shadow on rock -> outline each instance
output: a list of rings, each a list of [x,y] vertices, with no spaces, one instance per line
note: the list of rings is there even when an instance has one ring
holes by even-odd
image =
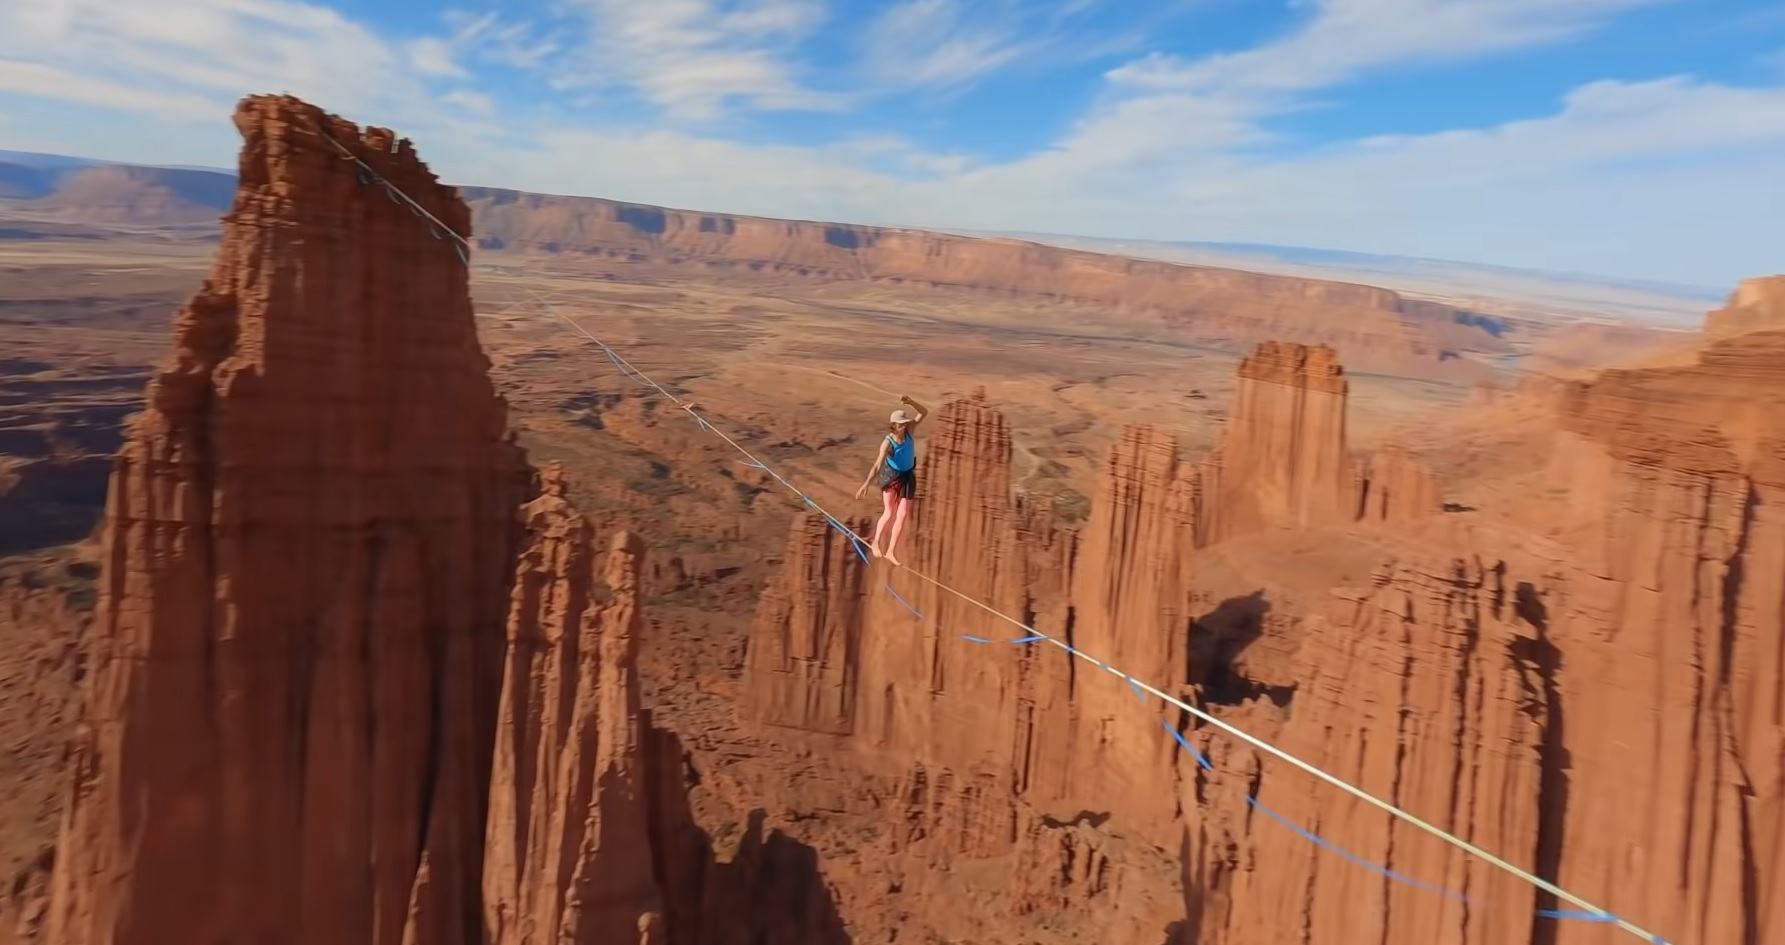
[[[647,728],[647,759],[667,789],[657,792],[651,814],[652,845],[658,854],[659,887],[665,891],[666,933],[663,945],[852,945],[813,848],[778,830],[764,831],[764,811],[751,811],[745,832],[728,858],[722,859],[708,834],[695,822],[687,801],[687,788],[698,784],[698,777],[674,733]]]
[[[1293,686],[1274,686],[1248,678],[1239,661],[1245,650],[1263,634],[1265,619],[1272,609],[1263,589],[1248,594],[1227,598],[1210,611],[1192,621],[1189,632],[1187,679],[1198,687],[1208,704],[1234,705],[1264,696],[1280,707],[1288,703],[1293,694]]]

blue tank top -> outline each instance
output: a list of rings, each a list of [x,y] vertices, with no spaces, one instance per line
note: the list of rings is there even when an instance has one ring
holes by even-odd
[[[913,469],[915,461],[914,436],[908,432],[901,443],[889,434],[887,440],[891,446],[886,462],[889,468],[897,472],[905,472]]]

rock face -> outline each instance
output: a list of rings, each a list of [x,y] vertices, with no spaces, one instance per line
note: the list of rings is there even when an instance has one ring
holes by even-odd
[[[1437,481],[1427,466],[1412,458],[1403,448],[1391,446],[1377,451],[1360,464],[1356,479],[1357,517],[1359,521],[1380,524],[1406,523],[1429,516],[1439,511],[1441,503]]]
[[[976,400],[945,404],[921,436],[919,479],[924,492],[908,525],[907,564],[927,574],[948,574],[970,601],[887,567],[865,568],[844,539],[815,517],[795,522],[783,574],[764,599],[752,631],[748,681],[760,718],[814,731],[856,735],[860,745],[892,757],[921,759],[1008,785],[1021,763],[1017,727],[1020,661],[993,660],[965,648],[960,635],[968,629],[989,640],[1018,636],[972,602],[984,601],[1007,613],[1023,613],[1027,599],[1024,563],[1018,548],[1017,517],[1009,487],[1010,440],[1003,415]]]
[[[1130,334],[1204,342],[1238,349],[1269,337],[1336,344],[1352,361],[1453,368],[1462,362],[1442,356],[1453,349],[1507,351],[1504,341],[1475,325],[1459,309],[1405,298],[1381,288],[1099,254],[1011,239],[956,236],[934,232],[696,212],[591,198],[566,197],[464,187],[486,246],[584,256],[597,259],[827,279],[911,284],[1097,307],[1101,321],[1120,322]]]
[[[527,475],[475,335],[464,264],[403,208],[359,186],[318,132],[342,142],[455,229],[468,226],[467,208],[389,131],[359,128],[289,98],[247,98],[234,116],[244,140],[238,192],[211,277],[178,315],[173,358],[150,381],[147,409],[132,422],[112,475],[104,522],[104,560],[83,732],[52,886],[51,943],[303,942],[470,943],[479,939],[484,808],[509,584]]]
[[[80,679],[85,671],[83,639],[91,614],[73,603],[64,588],[39,583],[46,575],[30,571],[23,576],[0,580],[0,685],[0,751],[5,751],[8,781],[0,796],[0,945],[38,942],[47,916],[49,876],[54,859],[54,840],[68,744],[78,724]]]
[[[1785,274],[1744,280],[1728,300],[1724,308],[1708,313],[1705,320],[1704,331],[1708,339],[1716,340],[1753,331],[1772,329],[1785,329]]]
[[[1314,627],[1297,657],[1294,709],[1274,740],[1286,750],[1520,864],[1536,862],[1544,812],[1545,756],[1554,695],[1554,646],[1545,639],[1540,601],[1501,566],[1468,556],[1385,567],[1368,589],[1341,592],[1326,620]],[[1503,943],[1530,941],[1535,903],[1532,887],[1278,761],[1265,761],[1217,736],[1207,746],[1223,771],[1209,786],[1201,815],[1188,824],[1197,909],[1191,911],[1202,942],[1265,942]],[[1396,881],[1323,850],[1284,826],[1279,817],[1403,878]],[[1247,790],[1271,813],[1242,816]]]
[[[287,945],[750,945],[767,940],[832,945],[848,941],[811,849],[757,822],[724,863],[689,810],[690,767],[676,737],[652,727],[636,682],[643,545],[621,531],[601,557],[591,524],[569,505],[561,472],[547,469],[530,504],[533,474],[512,438],[475,334],[463,263],[417,218],[362,184],[319,134],[339,140],[455,229],[467,223],[467,208],[386,130],[358,128],[290,98],[247,98],[236,113],[245,140],[239,192],[212,277],[177,319],[175,358],[150,381],[147,411],[133,420],[114,470],[104,526],[105,555],[70,796],[45,894],[48,855],[35,858],[0,899],[0,921],[56,945],[199,942]]]
[[[1204,464],[1199,538],[1204,545],[1270,527],[1301,527],[1345,521],[1354,517],[1353,488],[1346,438],[1348,384],[1334,351],[1328,347],[1266,341],[1242,361],[1227,429],[1214,456]]]
[[[1270,345],[1247,363],[1233,427],[1216,460],[1193,471],[1157,431],[1125,430],[1111,455],[1088,522],[1076,535],[1051,524],[1045,505],[1005,496],[1008,435],[982,404],[949,405],[917,535],[935,532],[913,564],[952,583],[982,581],[972,593],[1151,683],[1164,686],[1397,805],[1677,941],[1771,942],[1785,934],[1770,903],[1785,900],[1785,731],[1775,711],[1785,677],[1785,331],[1755,331],[1710,345],[1695,366],[1615,370],[1550,392],[1566,427],[1555,453],[1554,534],[1540,537],[1502,519],[1437,516],[1438,492],[1424,467],[1392,447],[1349,472],[1343,444],[1343,376],[1326,352]],[[825,640],[853,639],[857,653],[887,653],[853,695],[858,715],[893,721],[824,728],[819,717],[783,712],[782,724],[847,735],[871,767],[906,762],[912,844],[937,869],[1014,854],[1024,903],[1075,915],[1117,913],[1101,940],[1147,940],[1170,920],[1176,941],[1228,945],[1276,941],[1608,945],[1621,931],[1544,914],[1567,905],[1290,767],[1129,695],[1119,679],[1050,648],[997,658],[995,644],[952,644],[947,629],[1001,639],[904,574],[892,582],[925,616],[916,618],[871,583],[824,610]],[[1235,685],[1219,671],[1221,640],[1197,640],[1217,623],[1189,593],[1196,530],[1352,523],[1395,524],[1399,550],[1364,589],[1340,590],[1293,645],[1289,678]],[[803,593],[817,597],[846,552],[811,522],[795,532],[794,547],[809,547],[764,612],[781,613]],[[1185,898],[1169,910],[1134,889],[1146,869],[1125,839],[1180,855]],[[851,647],[832,643],[805,649],[834,680]],[[1190,765],[1168,732],[1175,725],[1212,760],[1212,771]],[[979,706],[967,706],[952,682],[977,658]],[[916,903],[946,888],[926,874],[903,887]],[[989,734],[977,748],[936,723],[939,718]],[[1014,816],[985,800],[1004,792],[1014,799]],[[811,687],[791,673],[777,684]]]
[[[1565,431],[1554,453],[1561,526],[1554,541],[1521,532],[1425,530],[1416,541],[1433,550],[1383,571],[1370,591],[1348,592],[1301,649],[1294,712],[1280,734],[1284,747],[1675,941],[1769,942],[1785,933],[1771,904],[1785,894],[1785,785],[1778,766],[1785,735],[1774,708],[1785,687],[1785,365],[1785,331],[1749,333],[1710,345],[1694,367],[1615,370],[1562,393]],[[1515,941],[1546,945],[1601,945],[1621,935],[1600,924],[1551,920],[1532,911],[1559,906],[1278,765],[1243,754],[1223,758],[1223,769],[1259,782],[1258,800],[1345,849],[1394,870],[1406,883],[1347,866],[1284,832],[1234,826],[1217,813],[1194,826],[1192,849],[1233,852],[1191,858],[1199,891],[1210,899],[1198,918],[1203,941]],[[1245,867],[1270,862],[1270,875]]]
[[[906,817],[888,853],[914,864],[902,881],[913,898],[946,897],[952,863],[1014,856],[1020,867],[1009,901],[966,912],[937,907],[924,920],[960,940],[993,940],[1009,931],[1009,921],[1032,912],[1104,904],[1102,934],[1123,941],[1158,933],[1172,904],[1144,892],[1165,867],[1114,849],[1087,816],[1126,832],[1170,829],[1177,806],[1176,746],[1159,724],[1160,704],[1142,705],[1121,681],[1052,647],[1010,645],[1024,633],[972,603],[980,600],[1160,683],[1183,679],[1190,596],[1182,580],[1194,526],[1194,478],[1170,437],[1145,428],[1126,429],[1110,457],[1084,533],[1075,539],[1058,531],[1041,506],[1015,500],[1010,491],[1010,439],[1004,415],[976,399],[945,404],[920,442],[922,495],[911,525],[908,566],[945,579],[970,601],[903,571],[867,570],[819,520],[795,524],[784,573],[757,613],[745,683],[761,719],[848,738],[851,765],[893,780]],[[1112,810],[1111,797],[1130,798]]]
[[[1079,534],[1070,583],[1067,637],[1076,648],[1172,693],[1186,681],[1188,630],[1194,616],[1188,578],[1195,531],[1195,481],[1192,467],[1180,460],[1175,438],[1148,427],[1124,428],[1105,466],[1086,526]],[[1052,694],[1064,708],[1043,717],[1033,768],[1034,802],[1061,815],[1110,805],[1110,798],[1126,798],[1116,816],[1122,827],[1160,836],[1170,828],[1176,809],[1176,743],[1155,721],[1165,709],[1155,698],[1140,702],[1120,678],[1076,659],[1066,666],[1066,687]]]
[[[644,732],[635,667],[641,619],[638,604],[641,543],[623,532],[615,535],[599,580],[610,594],[604,603],[595,598],[598,583],[592,527],[567,501],[561,473],[552,468],[544,475],[544,493],[523,509],[530,537],[521,557],[512,594],[501,713],[498,719],[487,836],[483,907],[487,945],[633,942],[643,929],[664,922],[648,825],[654,771],[644,762]]]
[[[1777,708],[1785,679],[1785,331],[1766,331],[1715,342],[1693,367],[1613,371],[1569,389],[1568,433],[1556,465],[1569,496],[1576,590],[1555,630],[1564,665],[1561,688],[1570,734],[1572,797],[1624,797],[1629,805],[1570,804],[1560,860],[1562,874],[1617,910],[1644,915],[1655,929],[1678,941],[1769,942],[1785,937],[1785,917],[1769,905],[1785,900],[1785,779],[1778,764],[1785,742]],[[1564,932],[1559,942],[1594,941],[1584,934]]]
[[[854,732],[857,709],[860,640],[867,574],[849,540],[838,534],[820,515],[800,514],[792,524],[782,573],[765,591],[751,627],[747,672],[752,684],[745,689],[746,709],[767,723],[835,734]]]

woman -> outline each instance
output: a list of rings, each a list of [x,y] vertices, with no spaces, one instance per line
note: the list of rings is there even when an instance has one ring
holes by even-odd
[[[896,566],[901,566],[894,552],[916,492],[914,432],[917,426],[928,415],[928,409],[908,397],[902,397],[900,402],[916,411],[915,418],[901,408],[891,413],[889,434],[881,440],[877,456],[868,476],[856,493],[859,500],[870,486],[877,482],[882,494],[884,510],[877,524],[870,546],[875,557],[883,557]]]

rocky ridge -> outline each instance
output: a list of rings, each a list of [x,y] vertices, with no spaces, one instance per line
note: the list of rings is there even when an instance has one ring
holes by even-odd
[[[696,212],[593,198],[554,196],[472,186],[462,190],[474,210],[486,248],[552,253],[618,262],[668,264],[732,271],[966,290],[992,295],[1097,307],[1101,320],[1116,319],[1159,340],[1195,341],[1239,349],[1267,337],[1334,344],[1356,362],[1432,371],[1459,368],[1458,351],[1504,351],[1505,341],[1471,323],[1467,313],[1374,287],[1108,255],[1007,238],[959,236],[927,231]]]
[[[18,934],[58,945],[183,941],[522,945],[547,942],[744,945],[772,934],[820,944],[839,941],[840,925],[806,848],[759,826],[721,863],[689,812],[686,752],[640,708],[636,678],[641,544],[617,532],[604,558],[556,469],[536,478],[512,438],[474,329],[463,264],[395,203],[368,196],[321,135],[342,143],[450,226],[467,225],[467,207],[386,129],[361,129],[292,98],[251,97],[238,106],[242,181],[212,276],[177,318],[174,355],[150,382],[147,411],[132,420],[114,469],[103,530],[104,558],[70,794],[46,892],[26,874]],[[743,922],[732,921],[743,902],[770,903]]]
[[[1246,363],[1229,436],[1213,459],[1192,466],[1155,430],[1124,431],[1084,529],[1064,532],[1021,497],[1004,498],[998,471],[1009,450],[1003,421],[980,403],[952,403],[942,410],[923,522],[973,522],[974,528],[930,532],[951,545],[949,566],[930,550],[910,563],[945,580],[1021,576],[974,592],[1129,673],[1166,687],[1453,832],[1680,941],[1764,941],[1776,933],[1764,904],[1779,884],[1781,782],[1762,759],[1778,756],[1782,728],[1765,714],[1778,693],[1785,541],[1777,520],[1785,332],[1756,332],[1709,345],[1696,367],[1611,371],[1557,393],[1566,418],[1555,474],[1571,524],[1554,539],[1439,514],[1433,477],[1401,449],[1354,461],[1343,445],[1344,379],[1330,353],[1270,345]],[[870,585],[867,604],[827,615],[827,632],[854,638],[863,652],[922,633],[923,659],[882,664],[889,682],[857,690],[861,704],[902,685],[937,700],[907,713],[919,717],[950,699],[926,673],[966,658],[987,661],[978,713],[954,715],[991,736],[977,753],[922,739],[851,741],[881,765],[903,757],[935,785],[972,778],[979,788],[922,808],[921,828],[936,863],[998,856],[1013,843],[1019,863],[1051,862],[1061,837],[1022,826],[1106,809],[1072,837],[1081,854],[1096,848],[1095,881],[1081,886],[1073,869],[1027,893],[1096,916],[1140,846],[1179,854],[1186,886],[1181,904],[1129,896],[1124,917],[1189,942],[1530,942],[1534,945],[1597,945],[1616,929],[1545,917],[1558,903],[1512,877],[1128,692],[1119,678],[1045,648],[989,651],[959,635],[1003,639],[978,613],[916,619]],[[1197,643],[1204,603],[1191,596],[1197,523],[1219,523],[1202,544],[1228,542],[1220,523],[1331,534],[1394,524],[1400,549],[1365,588],[1338,591],[1281,650],[1294,654],[1288,693],[1196,661],[1233,659],[1231,646]],[[823,594],[805,550],[791,546],[780,597]],[[984,794],[1014,794],[1017,814],[985,834]],[[1364,870],[1297,836],[1289,823],[1395,874]],[[1185,726],[1214,769],[1200,772],[1169,736]],[[1626,808],[1587,800],[1633,794],[1658,818],[1633,824]],[[1695,761],[1682,771],[1628,745]],[[752,688],[798,684],[749,674]],[[1009,542],[1006,510],[1016,510],[1018,543]],[[953,454],[983,442],[978,459]],[[1264,620],[1267,633],[1296,626]]]

